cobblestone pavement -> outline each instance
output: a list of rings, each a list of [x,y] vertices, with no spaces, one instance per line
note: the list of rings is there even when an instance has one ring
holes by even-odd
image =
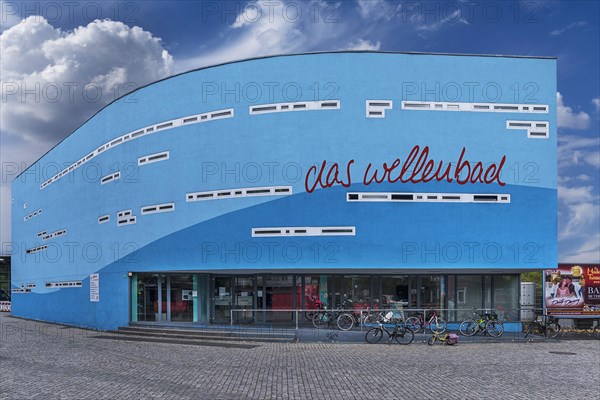
[[[21,320],[2,315],[0,321],[0,399],[315,399],[562,399],[600,399],[600,341],[590,340],[478,343],[460,343],[456,346],[428,345],[414,342],[410,346],[327,343],[260,343],[255,348],[229,348],[225,346],[194,346],[98,339],[95,332]]]

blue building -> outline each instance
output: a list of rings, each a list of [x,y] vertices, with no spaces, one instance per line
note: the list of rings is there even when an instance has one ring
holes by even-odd
[[[277,310],[314,307],[314,295],[333,306],[350,297],[357,308],[402,307],[446,309],[448,321],[461,319],[463,310],[475,307],[505,310],[508,319],[518,319],[519,272],[557,267],[557,189],[556,62],[555,58],[364,52],[338,52],[258,58],[198,69],[144,86],[108,105],[41,158],[13,182],[12,310],[16,316],[108,330],[141,321],[221,323],[226,322],[268,322],[292,320],[292,313]]]

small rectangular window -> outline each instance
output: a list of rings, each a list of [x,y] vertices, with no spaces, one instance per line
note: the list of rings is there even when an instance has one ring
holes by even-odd
[[[156,129],[163,129],[167,128],[172,127],[173,123],[171,122],[167,123],[165,123],[157,126]]]
[[[390,105],[390,103],[388,102],[369,102],[368,105],[374,107],[389,107]]]
[[[167,203],[163,204],[159,204],[147,206],[142,207],[141,212],[142,215],[158,213],[173,211],[175,207],[174,203]]]
[[[512,106],[498,105],[493,107],[495,108],[493,109],[500,110],[518,110],[518,106]]]
[[[280,234],[281,232],[281,230],[257,230],[256,229],[255,234],[259,235],[274,234]]]
[[[474,195],[474,201],[498,201],[498,196],[494,195]]]
[[[413,200],[413,195],[409,194],[392,194],[391,196],[392,200]]]
[[[211,116],[211,118],[216,118],[220,117],[227,116],[231,115],[231,111],[224,111],[222,112],[212,113]]]
[[[246,193],[249,194],[255,194],[266,193],[270,193],[270,189],[258,189],[254,190],[247,190]]]

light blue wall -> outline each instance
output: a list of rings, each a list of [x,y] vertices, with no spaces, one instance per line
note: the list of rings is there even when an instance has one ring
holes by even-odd
[[[310,270],[389,270],[438,271],[451,268],[474,272],[549,268],[557,264],[556,62],[552,59],[361,53],[338,53],[258,59],[190,72],[147,86],[106,107],[13,182],[13,237],[18,248],[13,257],[13,287],[35,282],[33,293],[13,295],[13,314],[108,329],[128,322],[127,271]],[[400,158],[403,162],[413,145],[430,146],[430,158],[455,163],[464,145],[469,161],[497,162],[506,154],[502,178],[506,185],[439,183],[362,185],[361,174],[370,161],[376,166]],[[179,117],[233,107],[235,117],[175,128],[136,139],[108,150],[41,191],[38,185],[58,171],[53,164],[68,165],[110,140],[140,128]],[[347,191],[510,193],[511,204],[387,203],[346,203]],[[402,100],[520,103],[548,104],[548,114],[413,111],[400,108]],[[342,169],[354,158],[352,188],[336,187],[305,193],[304,176],[310,166],[322,161],[339,162]],[[251,238],[253,226],[356,226],[356,237]],[[293,196],[243,198],[186,203],[187,192],[278,185],[293,186]],[[249,105],[327,99],[340,100],[341,109],[249,115]],[[550,139],[528,139],[525,131],[505,129],[507,119],[550,121]],[[395,104],[382,120],[365,118],[365,100],[392,100]],[[100,271],[101,303],[89,303],[89,274]],[[175,212],[140,216],[141,206],[175,202]],[[137,167],[139,156],[170,150],[170,160]],[[84,280],[83,288],[45,289],[45,281]],[[117,227],[117,211],[131,209],[138,219],[135,225]],[[45,242],[35,235],[42,230],[52,232],[67,228],[67,235]],[[102,186],[97,179],[120,169],[122,179]],[[235,170],[237,164],[240,173],[207,175],[208,168]],[[52,242],[47,251],[27,255],[24,250]],[[41,207],[43,214],[23,222],[23,216]],[[110,213],[110,223],[98,225],[97,217]],[[464,89],[460,98],[450,98],[456,85]],[[259,98],[252,89],[258,85],[263,89]],[[251,179],[258,165],[262,176]],[[501,96],[495,98],[496,87],[502,88]],[[294,180],[298,166],[303,174]],[[418,87],[418,94],[406,93]],[[296,97],[296,86],[303,92]]]

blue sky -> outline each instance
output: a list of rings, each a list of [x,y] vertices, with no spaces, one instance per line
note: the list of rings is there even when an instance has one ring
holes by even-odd
[[[274,0],[254,2],[235,1],[45,2],[0,1],[0,45],[2,92],[0,128],[0,155],[3,167],[0,200],[0,243],[10,242],[10,182],[18,171],[23,170],[102,107],[132,87],[142,85],[172,74],[203,66],[237,59],[274,54],[353,49],[392,51],[558,56],[559,198],[559,260],[566,262],[600,262],[600,141],[599,137],[600,77],[600,1],[432,1],[428,2],[375,0],[334,2]],[[104,90],[92,100],[79,89],[91,83]],[[23,88],[37,88],[41,96],[23,95]],[[55,86],[63,89],[58,97],[52,94]]]

